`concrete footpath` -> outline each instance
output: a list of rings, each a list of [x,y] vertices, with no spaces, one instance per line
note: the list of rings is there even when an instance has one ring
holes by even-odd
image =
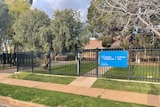
[[[11,75],[11,73],[1,73],[0,71],[0,83],[13,85],[22,86],[33,88],[35,88],[47,90],[62,92],[75,94],[80,95],[88,96],[93,97],[99,97],[99,98],[112,100],[124,102],[140,104],[149,105],[153,106],[160,107],[160,94],[159,96],[157,95],[144,94],[132,92],[119,91],[104,89],[97,88],[85,87],[85,85],[79,85],[79,86],[75,84],[66,85],[53,83],[49,83],[33,81],[23,80],[8,78],[6,77],[9,75]],[[92,78],[93,82],[94,81],[96,80]],[[86,77],[85,77],[86,79],[88,78]],[[81,80],[81,78],[78,79]]]

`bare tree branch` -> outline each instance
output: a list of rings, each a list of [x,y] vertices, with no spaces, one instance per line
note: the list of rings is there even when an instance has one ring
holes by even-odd
[[[160,38],[160,32],[158,32],[155,28],[150,25],[144,20],[143,20],[141,16],[138,15],[138,18],[148,27],[157,35],[158,35],[158,38]]]
[[[119,22],[120,25],[124,25],[123,30],[121,31],[129,30],[125,27],[132,26],[134,28],[138,26],[140,26],[144,28],[144,25],[152,31],[160,38],[160,33],[159,31],[155,29],[156,24],[159,24],[156,22],[160,21],[160,0],[126,0],[103,0],[103,3],[105,3],[105,8],[102,9],[100,5],[95,7],[100,11],[103,10],[103,14],[106,13],[113,13],[113,17],[114,19],[114,16],[117,16],[117,19],[115,19],[116,20],[124,18],[126,20],[124,21]],[[156,18],[151,18],[154,17]],[[138,19],[140,20],[137,20]]]

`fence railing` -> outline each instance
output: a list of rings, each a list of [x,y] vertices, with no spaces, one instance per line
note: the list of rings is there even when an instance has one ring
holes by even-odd
[[[15,57],[16,54],[15,53],[11,54],[5,53],[0,53],[0,68],[12,67],[16,65],[15,64],[16,56]]]
[[[136,48],[132,49],[92,49],[82,50],[82,59],[77,59],[77,53],[67,53],[63,54],[55,55],[52,53],[16,53],[17,58],[16,63],[17,67],[17,71],[29,69],[27,70],[36,73],[44,73],[56,75],[60,75],[81,76],[89,76],[105,78],[118,79],[135,80],[142,81],[159,82],[160,80],[160,48]],[[117,50],[123,50],[128,51],[128,56],[129,54],[128,61],[128,66],[127,68],[123,68],[110,66],[100,66],[100,52],[104,51],[108,52],[111,51],[115,51]],[[43,69],[45,64],[47,64],[47,69]],[[44,62],[49,61],[48,64]],[[0,59],[2,59],[1,56]],[[48,58],[50,59],[45,59]]]
[[[93,64],[94,68],[94,69],[86,73],[81,71],[81,75],[88,76],[93,76],[105,78],[120,79],[134,80],[143,81],[159,82],[160,80],[160,48],[134,48],[132,49],[92,49],[84,50],[83,52],[83,56],[82,63],[86,63],[86,65],[85,66],[89,65]],[[109,66],[100,66],[99,63],[100,52],[105,51],[107,52],[112,51],[116,51],[123,50],[128,51],[129,56],[128,61],[128,67],[126,68],[115,67]]]
[[[144,81],[159,82],[160,80],[160,49],[158,48],[148,48],[150,49],[144,48],[135,48],[133,49],[127,49],[127,50],[129,54],[128,67],[126,68],[110,67],[109,70],[105,71],[105,70],[101,72],[106,72],[101,76],[105,78],[122,79],[135,80]],[[104,51],[112,51],[110,50],[101,50]]]

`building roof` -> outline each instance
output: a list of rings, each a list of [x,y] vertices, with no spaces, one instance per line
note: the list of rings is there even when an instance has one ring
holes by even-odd
[[[87,45],[85,45],[84,49],[97,49],[95,48],[103,49],[104,47],[102,45],[102,41],[100,40],[95,40],[93,39],[92,41],[91,39]]]

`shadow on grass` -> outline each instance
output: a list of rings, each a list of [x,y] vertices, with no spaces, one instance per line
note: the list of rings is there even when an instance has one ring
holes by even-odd
[[[156,84],[150,84],[151,90],[147,93],[149,94],[153,94],[158,95],[160,90],[154,85]]]

